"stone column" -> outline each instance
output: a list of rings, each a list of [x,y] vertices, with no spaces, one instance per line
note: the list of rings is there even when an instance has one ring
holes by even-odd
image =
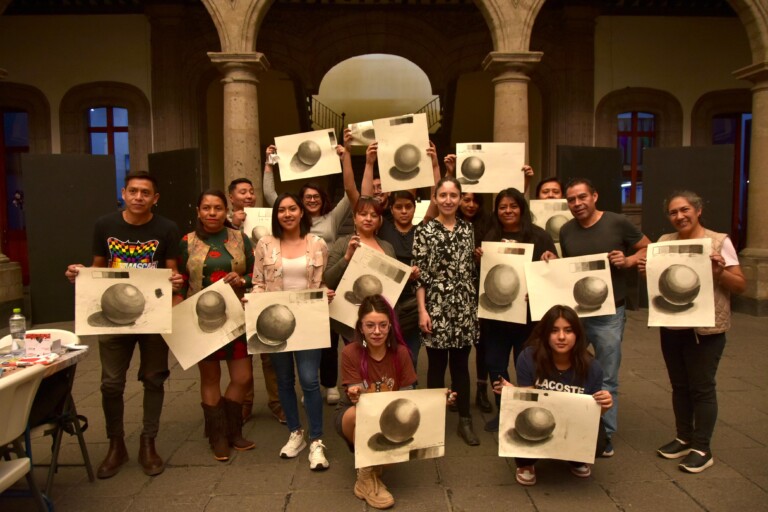
[[[768,224],[764,221],[765,213],[763,208],[768,202],[768,62],[762,62],[737,70],[734,74],[736,78],[748,80],[754,84],[752,91],[752,128],[750,150],[747,225],[747,247],[740,253],[740,263],[747,279],[747,288],[745,293],[734,298],[734,309],[760,316],[768,316]]]
[[[525,155],[525,161],[529,161],[529,127],[528,92],[529,74],[532,68],[541,60],[543,52],[490,52],[482,63],[484,70],[494,73],[492,81],[494,85],[494,142],[522,142],[526,144]],[[538,177],[534,176],[530,183],[535,183]]]
[[[257,205],[261,206],[263,199],[261,165],[261,150],[259,136],[259,124],[257,94],[257,74],[269,68],[269,64],[265,56],[259,52],[245,53],[219,53],[209,52],[210,59],[223,73],[223,118],[224,186],[228,185],[234,178],[245,177],[253,182],[257,200]]]

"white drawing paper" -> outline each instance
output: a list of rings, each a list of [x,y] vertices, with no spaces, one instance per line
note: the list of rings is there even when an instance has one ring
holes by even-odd
[[[407,282],[411,272],[411,267],[364,245],[360,245],[355,251],[343,276],[336,290],[336,295],[330,306],[330,317],[354,329],[357,319],[359,305],[366,296],[381,294],[394,307]]]
[[[412,220],[412,225],[419,225],[424,219],[431,203],[431,200],[417,200],[415,204],[414,216]]]
[[[590,463],[594,463],[600,416],[600,407],[591,395],[577,393],[521,388],[506,386],[502,391],[499,431],[499,456],[538,459],[545,458]]]
[[[646,272],[649,303],[648,326],[681,327],[715,327],[715,312],[714,287],[710,257],[711,251],[711,238],[703,239],[667,241],[649,244],[647,252]]]
[[[330,327],[327,296],[325,289],[254,293],[246,294],[245,319],[249,354],[277,352],[286,352],[330,347]]]
[[[543,200],[531,199],[529,203],[533,223],[546,231],[555,243],[559,243],[559,235],[561,227],[566,223],[574,218],[567,204],[567,199],[549,199]]]
[[[88,268],[84,267],[79,270],[75,283],[75,331],[77,335],[171,333],[172,284],[169,280],[173,272],[169,269],[111,268]]]
[[[510,242],[482,242],[483,254],[480,265],[480,277],[478,317],[515,323],[523,324],[527,323],[527,305],[526,296],[528,292],[525,276],[525,263],[532,260],[534,245]]]
[[[521,170],[525,163],[525,143],[483,143],[457,143],[456,148],[457,163],[456,168],[456,177],[462,185],[462,192],[487,193],[497,193],[501,190],[508,188],[515,188],[524,193],[524,174]]]
[[[231,286],[220,280],[189,297],[173,308],[173,330],[171,334],[163,334],[163,337],[184,371],[235,339],[245,333],[245,317],[241,303]]]
[[[253,247],[263,236],[272,235],[272,208],[244,208],[246,216],[243,226],[244,235],[250,237]]]
[[[281,181],[303,180],[342,172],[340,160],[336,152],[337,140],[333,128],[284,136],[275,138],[280,172]]]
[[[355,451],[355,468],[440,457],[444,456],[446,401],[446,389],[421,389],[403,391],[363,393],[356,407]]]
[[[351,144],[353,146],[358,146],[367,147],[376,140],[376,136],[373,124],[373,121],[364,121],[362,122],[354,123],[347,125],[351,132],[352,139]]]
[[[539,320],[552,306],[560,304],[572,307],[580,317],[588,317],[615,314],[615,308],[608,253],[526,263],[526,275],[532,320]]]
[[[373,124],[378,144],[377,159],[383,190],[388,192],[418,188],[430,187],[434,185],[434,178],[431,159],[425,151],[429,146],[429,139],[427,119],[426,114],[420,113],[398,117],[374,120]]]

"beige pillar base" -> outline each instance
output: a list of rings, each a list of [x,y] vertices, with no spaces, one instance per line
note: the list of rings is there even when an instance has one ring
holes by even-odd
[[[739,255],[739,261],[747,282],[747,287],[744,294],[732,296],[732,309],[736,311],[757,316],[768,316],[768,249],[758,249],[746,248]]]

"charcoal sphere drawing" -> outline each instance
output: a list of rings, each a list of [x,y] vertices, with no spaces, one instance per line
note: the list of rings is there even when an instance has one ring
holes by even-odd
[[[320,160],[322,153],[320,146],[315,142],[311,140],[308,140],[301,143],[298,147],[296,155],[299,161],[303,164],[310,167],[315,165]]]
[[[499,306],[505,306],[511,304],[516,298],[520,289],[520,279],[516,271],[512,266],[504,264],[498,264],[491,268],[486,277],[484,283],[484,291],[490,301]]]
[[[357,278],[353,284],[352,291],[345,294],[345,299],[354,304],[359,305],[365,297],[366,297],[383,293],[383,284],[379,278],[370,274],[363,274]]]
[[[116,324],[123,325],[127,325],[136,321],[144,312],[146,301],[144,296],[137,287],[126,283],[119,283],[111,286],[104,291],[101,298],[101,307],[103,316],[108,320]]]
[[[485,164],[479,157],[471,156],[464,160],[461,167],[461,172],[466,179],[475,180],[479,180],[483,176],[485,169]]]
[[[568,218],[563,215],[553,215],[546,223],[546,232],[550,235],[554,242],[559,242],[559,238],[560,230],[564,224],[568,223]]]
[[[538,442],[549,438],[556,426],[555,416],[547,409],[540,407],[530,407],[520,412],[515,420],[515,430],[520,437],[528,441]]]
[[[393,401],[385,407],[381,414],[379,422],[382,435],[388,440],[394,443],[401,443],[411,439],[420,426],[420,412],[415,402],[404,398],[400,398]]]
[[[586,310],[592,310],[599,309],[605,301],[608,296],[609,289],[607,283],[598,277],[593,276],[589,276],[580,279],[574,284],[573,295],[579,307]]]
[[[251,238],[254,243],[259,241],[263,236],[269,235],[269,228],[262,226],[257,226],[253,228]]]
[[[663,298],[673,305],[683,305],[690,304],[698,296],[701,286],[700,278],[696,272],[691,268],[685,265],[679,264],[674,264],[665,269],[659,277],[659,290]]]
[[[225,324],[227,320],[226,307],[226,303],[224,297],[219,293],[215,291],[206,291],[201,294],[196,304],[196,311],[199,327],[205,332],[214,332]]]
[[[417,170],[421,157],[421,152],[414,144],[406,144],[399,147],[396,151],[394,157],[394,163],[397,170],[408,173]]]
[[[259,340],[264,344],[270,346],[279,346],[286,343],[295,330],[296,326],[296,319],[294,314],[287,306],[280,304],[273,304],[264,309],[258,316],[256,324],[256,330]]]

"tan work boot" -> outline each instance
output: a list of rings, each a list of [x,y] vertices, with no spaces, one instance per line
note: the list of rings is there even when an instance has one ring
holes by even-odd
[[[392,507],[395,503],[393,495],[389,492],[377,473],[377,467],[365,467],[357,470],[357,480],[354,487],[354,493],[356,497],[367,502],[367,504],[376,509],[386,509]]]

